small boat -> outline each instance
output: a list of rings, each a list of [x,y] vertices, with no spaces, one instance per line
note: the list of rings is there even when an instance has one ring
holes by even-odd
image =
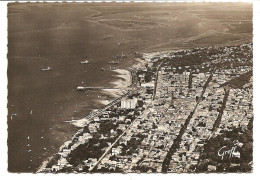
[[[105,71],[105,69],[103,68],[100,69],[103,71]]]
[[[17,116],[17,114],[11,114],[10,116],[12,121],[13,117],[13,116]]]
[[[43,71],[48,71],[53,69],[49,67],[41,69]]]
[[[103,36],[103,38],[104,40],[112,38],[109,36]]]
[[[90,62],[87,60],[83,61],[81,61],[80,64],[88,64]]]
[[[32,114],[32,110],[31,109],[30,114]]]

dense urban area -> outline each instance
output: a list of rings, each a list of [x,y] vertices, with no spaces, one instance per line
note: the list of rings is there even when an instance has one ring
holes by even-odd
[[[253,120],[252,91],[252,43],[233,46],[197,48],[189,50],[170,51],[142,54],[136,53],[136,59],[145,62],[144,66],[130,69],[132,81],[131,85],[124,89],[124,95],[112,101],[100,111],[91,113],[87,122],[74,136],[71,141],[64,143],[57,154],[48,159],[37,172],[116,172],[120,173],[173,172],[252,172],[252,126]]]

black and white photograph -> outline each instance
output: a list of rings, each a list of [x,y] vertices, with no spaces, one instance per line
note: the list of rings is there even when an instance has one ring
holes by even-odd
[[[103,173],[116,174],[141,173],[172,174],[253,173],[254,169],[253,150],[253,130],[255,107],[253,103],[253,81],[258,81],[253,74],[253,50],[256,46],[253,42],[253,2],[235,2],[55,2],[10,2],[6,4],[7,38],[6,71],[6,108],[7,113],[3,120],[7,125],[7,133],[5,143],[7,147],[7,173],[58,174],[62,173],[96,174]]]

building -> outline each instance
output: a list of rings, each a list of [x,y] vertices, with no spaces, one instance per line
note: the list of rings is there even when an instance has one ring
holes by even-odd
[[[135,99],[125,99],[121,100],[121,108],[126,109],[134,109],[136,107],[137,103],[137,98],[133,98]]]

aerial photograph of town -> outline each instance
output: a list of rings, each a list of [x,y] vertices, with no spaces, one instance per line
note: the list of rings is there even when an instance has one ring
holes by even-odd
[[[253,5],[247,2],[225,3],[196,2],[184,3],[180,2],[146,3],[125,2],[77,3],[20,3],[8,3],[8,72],[8,114],[7,118],[8,128],[8,171],[12,173],[253,173],[253,167],[253,19]]]

